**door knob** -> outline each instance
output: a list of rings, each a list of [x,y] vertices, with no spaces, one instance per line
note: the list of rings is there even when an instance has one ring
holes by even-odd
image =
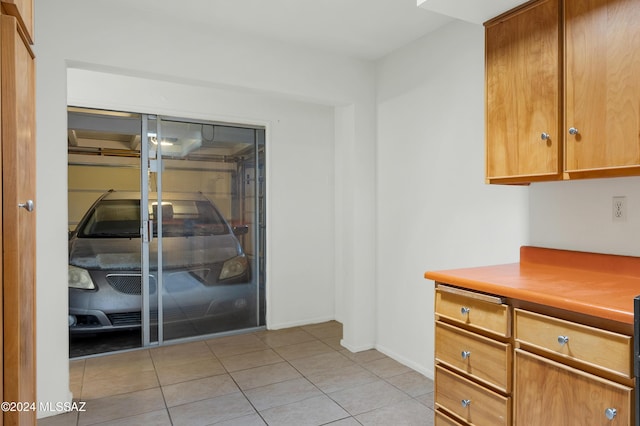
[[[569,133],[572,135],[577,135],[579,132],[577,128],[573,127],[572,126],[569,130]]]
[[[19,203],[18,206],[20,208],[25,208],[28,212],[32,212],[34,209],[34,204],[33,200],[28,200],[24,203]]]

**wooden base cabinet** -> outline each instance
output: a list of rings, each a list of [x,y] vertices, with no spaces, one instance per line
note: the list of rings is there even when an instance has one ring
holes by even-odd
[[[515,355],[514,425],[521,426],[580,425],[618,425],[623,426],[632,425],[632,417],[633,389],[548,359],[517,349]]]
[[[633,425],[635,421],[632,330],[625,325],[532,303],[478,292],[437,282],[435,301],[435,425],[498,426]]]
[[[443,285],[439,285],[436,291],[435,311],[437,316],[435,355],[436,363],[435,388],[436,424],[451,425],[479,425],[506,426],[511,425],[512,402],[511,397],[511,382],[512,346],[510,342],[511,326],[511,316],[509,307],[500,298]]]

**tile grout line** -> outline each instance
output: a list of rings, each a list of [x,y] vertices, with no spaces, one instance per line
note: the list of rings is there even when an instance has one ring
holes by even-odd
[[[151,360],[154,370],[155,375],[158,382],[158,386],[162,396],[165,407],[165,410],[169,419],[170,424],[173,426],[174,424],[166,399],[165,393],[159,376],[156,364],[156,362],[153,357],[150,349],[146,349],[149,351],[149,356]]]
[[[233,355],[229,355],[229,357],[248,354],[255,353],[265,350],[269,350],[278,356],[281,360],[271,363],[230,371],[216,354],[214,351],[215,343],[215,339],[202,340],[210,355],[221,365],[225,373],[213,374],[204,378],[217,376],[225,374],[230,378],[238,390],[248,402],[260,419],[264,422],[268,424],[262,413],[256,407],[246,394],[249,391],[263,386],[246,389],[242,389],[236,379],[232,374],[257,368],[264,367],[275,364],[284,363],[313,386],[313,388],[320,392],[320,395],[309,397],[294,402],[278,405],[267,409],[291,404],[322,396],[326,397],[347,413],[347,417],[336,419],[324,424],[330,424],[334,422],[350,418],[359,424],[362,424],[353,415],[329,395],[329,393],[324,391],[309,378],[314,374],[307,375],[293,365],[290,359],[285,359],[277,349],[298,345],[320,343],[331,349],[324,352],[295,359],[309,358],[316,355],[331,354],[338,354],[352,362],[369,373],[378,380],[396,389],[411,400],[433,411],[433,408],[417,399],[433,392],[427,392],[414,396],[388,380],[416,370],[409,369],[409,371],[401,372],[387,377],[383,377],[368,368],[365,364],[377,361],[377,359],[362,362],[341,353],[344,349],[338,349],[323,340],[339,339],[340,335],[319,337],[299,326],[296,331],[302,331],[312,339],[298,342],[291,341],[286,344],[280,344],[276,342],[268,343],[269,339],[259,335],[255,332],[246,334],[254,336],[259,341],[266,346],[265,349],[256,350],[252,350]],[[159,389],[163,398],[164,408],[171,424],[173,425],[173,420],[170,413],[164,389],[160,381],[159,373],[157,367],[156,361],[152,355],[149,348],[146,348],[152,364]],[[82,379],[80,385],[80,396],[84,390],[84,383],[87,365],[85,359],[82,365]],[[359,414],[365,414],[394,404],[396,403],[390,403]],[[188,379],[171,385],[189,382],[195,380],[204,379],[198,378],[196,379]],[[287,379],[264,385],[266,386],[285,382],[292,379]],[[78,426],[80,422],[79,412],[75,424]],[[356,385],[345,388],[350,389],[360,385]],[[126,392],[118,395],[124,395],[132,392]],[[237,419],[243,416],[239,416],[229,420]],[[379,359],[392,358],[385,356]],[[263,330],[259,333],[266,333]],[[272,345],[277,343],[277,347]],[[125,420],[128,416],[123,417]]]

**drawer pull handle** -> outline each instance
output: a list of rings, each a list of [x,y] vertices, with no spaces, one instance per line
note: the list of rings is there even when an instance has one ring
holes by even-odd
[[[464,399],[460,401],[462,402],[461,403],[462,407],[466,408],[470,406],[471,402],[472,401],[468,399]]]
[[[470,311],[470,308],[466,307],[462,307],[460,311],[462,315],[468,315]]]
[[[605,415],[608,420],[612,420],[616,417],[617,413],[617,409],[613,408],[607,408],[605,411]]]
[[[462,359],[466,360],[467,359],[470,357],[471,353],[470,351],[462,351],[461,354]]]
[[[560,345],[564,345],[568,343],[569,341],[569,337],[567,336],[563,336],[561,335],[560,337],[559,335],[557,340]]]

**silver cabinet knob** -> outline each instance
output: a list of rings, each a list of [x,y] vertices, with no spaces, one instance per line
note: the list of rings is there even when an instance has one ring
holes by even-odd
[[[569,341],[569,337],[567,336],[558,336],[557,340],[560,345],[564,345],[568,343]]]
[[[551,138],[549,134],[545,132],[544,131],[541,135],[541,139],[544,141],[550,140]]]
[[[471,352],[469,351],[462,351],[461,354],[462,359],[465,360],[469,358],[471,354]]]
[[[577,128],[573,127],[572,126],[569,130],[569,132],[571,135],[575,135],[579,134],[579,132]]]
[[[613,408],[607,408],[605,411],[605,415],[608,420],[612,420],[616,417],[617,413],[617,409]]]
[[[461,406],[465,408],[470,406],[471,402],[471,400],[466,399],[462,399],[464,400],[461,400]]]
[[[462,307],[460,311],[462,315],[468,315],[470,311],[470,308],[466,307]]]
[[[28,212],[32,212],[34,209],[34,204],[33,200],[28,200],[24,203],[19,203],[18,206],[20,208],[25,208]]]

